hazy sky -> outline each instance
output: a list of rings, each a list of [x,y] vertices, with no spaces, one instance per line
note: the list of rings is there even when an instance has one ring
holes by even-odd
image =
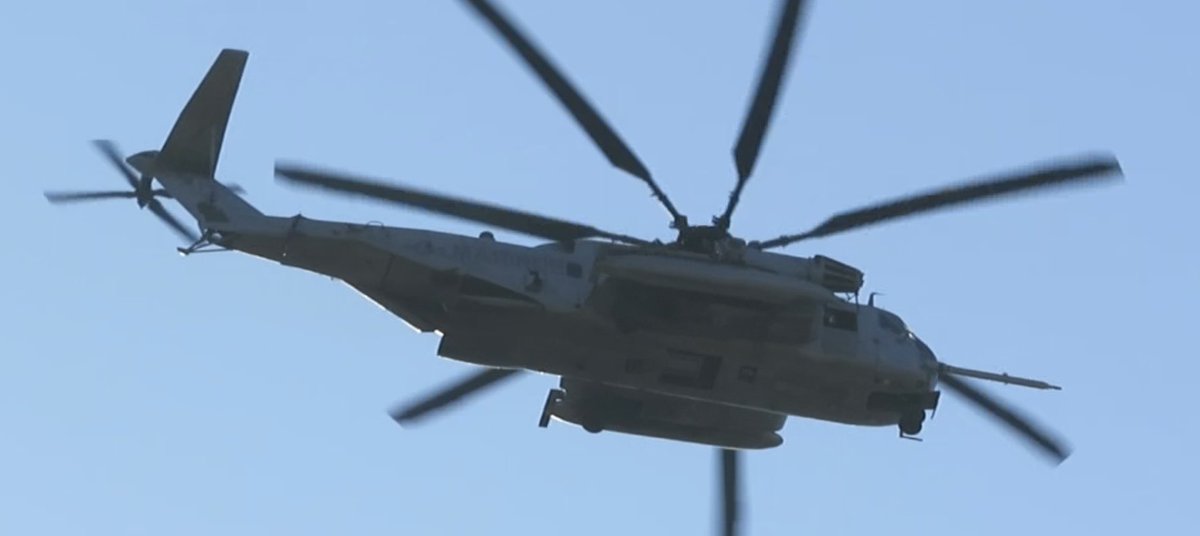
[[[480,226],[286,187],[271,177],[276,157],[336,167],[588,222],[625,234],[668,238],[667,218],[642,184],[612,168],[536,80],[473,14],[455,1],[187,2],[15,2],[0,17],[0,131],[8,190],[0,199],[5,241],[0,386],[0,534],[192,535],[601,534],[710,534],[715,520],[715,456],[705,447],[536,423],[551,377],[529,375],[415,429],[400,429],[386,415],[387,407],[470,371],[470,366],[435,357],[436,335],[419,335],[339,282],[232,253],[179,257],[175,235],[129,201],[50,207],[41,190],[120,187],[121,181],[87,142],[110,137],[128,152],[159,148],[179,110],[223,46],[251,51],[217,174],[244,187],[264,212],[478,233]],[[836,210],[1080,151],[1112,150],[1127,171],[1123,184],[934,215],[790,247],[794,255],[826,254],[864,269],[867,284],[949,363],[1044,378],[1066,387],[1061,393],[986,386],[1070,438],[1076,454],[1056,469],[956,397],[947,395],[920,443],[898,440],[895,428],[860,428],[796,419],[787,423],[783,447],[746,456],[746,534],[1189,533],[1197,477],[1195,302],[1200,296],[1200,256],[1196,247],[1200,78],[1195,1],[815,1],[757,168],[733,223],[736,234],[753,239],[806,229]],[[693,222],[720,211],[735,175],[730,151],[758,68],[776,2],[508,1],[502,3],[600,107]],[[534,243],[500,230],[499,239]]]

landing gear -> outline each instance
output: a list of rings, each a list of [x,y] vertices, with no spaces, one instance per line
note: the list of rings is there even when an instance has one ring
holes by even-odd
[[[918,410],[910,410],[903,413],[898,424],[900,431],[903,436],[915,436],[921,432],[923,423],[925,419],[925,415],[924,411]]]
[[[593,417],[588,417],[583,420],[582,425],[585,431],[594,434],[600,433],[603,429],[603,427],[599,421],[599,420]]]
[[[176,249],[181,255],[186,256],[195,253],[202,253],[224,251],[229,249],[217,244],[222,238],[220,234],[210,229],[206,229],[198,240],[187,247],[180,247]]]

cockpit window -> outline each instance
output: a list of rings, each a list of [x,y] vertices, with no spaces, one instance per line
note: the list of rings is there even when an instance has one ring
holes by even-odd
[[[886,311],[879,310],[878,315],[880,327],[897,335],[903,336],[909,331],[901,319],[895,315]]]

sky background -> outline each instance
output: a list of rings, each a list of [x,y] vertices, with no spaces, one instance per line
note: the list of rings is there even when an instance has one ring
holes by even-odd
[[[436,335],[419,335],[339,282],[234,253],[180,257],[176,236],[129,200],[51,207],[42,190],[121,187],[122,182],[87,142],[109,137],[128,153],[160,147],[176,116],[221,47],[245,48],[251,53],[220,161],[219,179],[241,183],[264,212],[478,233],[480,226],[280,185],[271,177],[275,158],[341,168],[591,223],[619,233],[668,238],[667,218],[641,183],[613,169],[527,69],[461,2],[48,1],[7,4],[0,19],[0,131],[8,190],[0,199],[5,244],[0,353],[0,533],[124,535],[711,534],[716,520],[716,458],[710,448],[535,422],[554,377],[527,375],[416,428],[402,430],[385,415],[388,407],[471,371],[471,366],[435,357]],[[733,222],[736,234],[754,239],[807,229],[833,212],[916,190],[1081,152],[1113,150],[1127,172],[1124,183],[927,216],[789,247],[788,254],[826,254],[865,270],[867,284],[949,363],[1044,378],[1066,387],[1059,393],[986,385],[1070,439],[1076,454],[1057,469],[957,397],[947,395],[920,443],[898,440],[894,428],[864,428],[792,419],[782,447],[745,456],[745,534],[1188,533],[1197,493],[1195,302],[1200,296],[1195,148],[1200,135],[1199,3],[1182,1],[875,2],[814,2],[758,165]],[[693,222],[720,212],[735,176],[731,152],[765,45],[776,2],[508,1],[501,3],[601,109]],[[497,238],[531,245],[535,240],[498,230]]]

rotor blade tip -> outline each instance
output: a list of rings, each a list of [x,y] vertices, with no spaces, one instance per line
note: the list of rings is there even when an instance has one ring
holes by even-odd
[[[1115,156],[1111,156],[1111,168],[1113,172],[1117,175],[1117,178],[1123,179],[1125,174],[1124,171],[1123,166],[1119,160]]]
[[[1054,467],[1059,467],[1073,455],[1073,449],[1062,445],[1059,445],[1057,451],[1046,453]]]
[[[1101,172],[1109,172],[1119,177],[1124,175],[1123,167],[1117,156],[1112,151],[1097,151],[1089,155],[1078,158],[1080,162],[1085,162],[1093,166],[1100,168]]]
[[[411,417],[406,409],[397,407],[388,410],[387,414],[389,418],[402,427],[407,423],[408,423]]]

